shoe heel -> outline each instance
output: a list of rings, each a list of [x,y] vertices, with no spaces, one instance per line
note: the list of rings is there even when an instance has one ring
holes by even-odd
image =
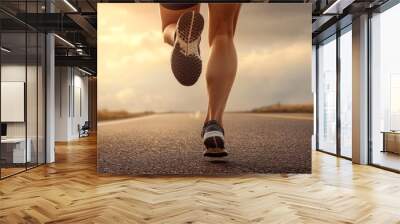
[[[217,136],[213,136],[213,137],[206,138],[204,141],[204,144],[206,148],[224,148],[224,141],[221,137]]]
[[[204,19],[201,14],[193,11],[192,12],[188,12],[182,15],[178,22],[178,33],[179,37],[187,43],[190,43],[200,37],[204,27]]]

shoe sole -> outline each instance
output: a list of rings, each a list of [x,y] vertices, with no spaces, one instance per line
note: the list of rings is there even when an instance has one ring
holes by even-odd
[[[204,140],[205,149],[203,155],[206,157],[224,157],[228,155],[228,153],[224,146],[224,141],[221,137],[217,136],[212,136],[214,137],[209,137]]]
[[[186,55],[182,52],[181,48],[186,48],[186,52],[188,52],[189,45],[200,37],[204,27],[204,21],[203,17],[198,13],[193,11],[183,14],[180,18],[177,25],[177,36],[184,41],[186,46],[180,46],[179,42],[176,42],[172,53],[171,60],[171,66],[173,74],[180,83],[185,86],[190,86],[196,83],[202,71],[202,62],[200,58],[195,55]]]
[[[208,148],[210,149],[206,149],[203,154],[206,157],[224,157],[228,156],[228,151],[227,153],[226,149],[216,148]]]

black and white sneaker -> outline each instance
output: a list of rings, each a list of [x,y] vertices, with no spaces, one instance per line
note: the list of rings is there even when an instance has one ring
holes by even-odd
[[[213,120],[210,120],[204,124],[203,129],[201,135],[203,139],[203,142],[205,146],[204,156],[209,157],[224,157],[228,155],[226,148],[225,150],[224,141],[224,129],[219,125],[217,121]]]
[[[171,58],[171,68],[173,73],[176,78],[182,85],[186,86],[190,86],[196,83],[202,71],[202,63],[200,55],[200,48],[201,34],[203,30],[204,26],[204,20],[201,14],[195,11],[187,12],[182,14],[177,23],[177,29],[176,29],[174,46]]]

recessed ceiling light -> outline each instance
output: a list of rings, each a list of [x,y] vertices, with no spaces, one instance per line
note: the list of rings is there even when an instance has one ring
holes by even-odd
[[[1,51],[8,53],[9,53],[12,51],[4,47],[1,47],[1,49],[0,47]]]
[[[356,0],[337,0],[327,8],[322,14],[342,14],[344,9],[355,1]]]
[[[64,0],[65,4],[67,4],[74,12],[78,12],[78,11],[68,0]]]
[[[75,45],[68,41],[62,37],[56,34],[53,35],[63,42],[73,48],[75,48]]]
[[[85,74],[89,75],[90,76],[94,75],[93,74],[85,70],[78,67],[78,70],[84,73]]]

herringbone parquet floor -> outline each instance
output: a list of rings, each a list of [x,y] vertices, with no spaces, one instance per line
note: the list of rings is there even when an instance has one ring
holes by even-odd
[[[120,177],[100,176],[96,173],[96,157],[95,138],[91,137],[81,141],[57,145],[57,163],[40,167],[10,178],[0,181],[0,223],[158,223],[372,223],[400,223],[400,175],[368,166],[351,165],[351,162],[318,152],[313,152],[313,175],[258,175],[222,178],[190,177],[158,178],[118,176]]]

